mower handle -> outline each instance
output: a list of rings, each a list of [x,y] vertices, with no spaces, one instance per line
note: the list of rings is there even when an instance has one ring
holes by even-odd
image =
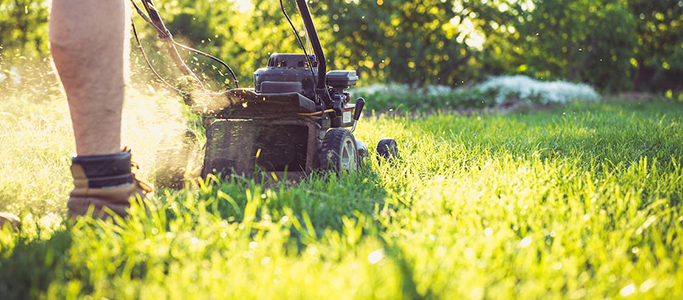
[[[361,115],[362,111],[364,107],[365,101],[362,97],[358,97],[355,103],[355,106],[353,118],[356,121],[358,121]]]
[[[201,90],[205,90],[205,88],[201,81],[188,66],[184,63],[173,42],[173,38],[171,32],[166,27],[159,14],[153,1],[154,0],[142,0],[142,3],[148,15],[151,22],[157,31],[159,38],[163,41],[166,48],[170,55],[173,62],[177,68],[183,75],[191,77],[195,85]],[[134,1],[133,5],[137,8]]]
[[[305,26],[306,31],[312,46],[318,64],[317,67],[318,77],[316,89],[316,94],[320,95],[324,103],[327,108],[333,108],[331,97],[327,88],[326,75],[326,58],[316,29],[306,0],[295,0]],[[336,113],[341,114],[341,110]]]

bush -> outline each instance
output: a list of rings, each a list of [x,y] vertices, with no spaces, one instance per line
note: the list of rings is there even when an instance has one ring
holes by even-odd
[[[495,103],[499,104],[511,99],[520,100],[531,103],[543,104],[556,103],[564,103],[576,100],[585,100],[592,101],[600,98],[599,94],[589,85],[578,83],[572,83],[563,81],[545,82],[537,81],[521,75],[509,76],[494,77],[475,87],[483,92],[492,91],[495,95]]]
[[[531,104],[540,104],[565,103],[576,100],[593,101],[600,99],[599,94],[591,87],[585,84],[570,83],[562,81],[548,82],[543,82],[531,79],[525,76],[518,75],[516,76],[508,76],[494,77],[480,84],[467,87],[455,88],[439,85],[432,85],[419,88],[415,88],[408,85],[394,83],[385,85],[377,84],[353,89],[351,93],[355,96],[365,97],[368,101],[367,107],[372,110],[380,111],[401,110],[413,111],[446,110],[492,107],[510,100],[522,101]]]

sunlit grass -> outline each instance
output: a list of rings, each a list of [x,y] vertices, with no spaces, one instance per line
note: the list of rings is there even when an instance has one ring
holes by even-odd
[[[85,219],[74,225],[36,225],[26,221],[20,233],[0,232],[0,294],[10,298],[78,298],[155,299],[159,298],[318,299],[475,299],[542,298],[595,299],[624,297],[643,298],[680,298],[683,294],[682,250],[683,220],[680,201],[683,194],[683,105],[656,103],[577,103],[547,111],[502,115],[475,114],[469,117],[450,114],[370,117],[363,119],[355,135],[372,147],[381,137],[394,137],[399,143],[401,158],[390,163],[372,157],[358,175],[315,175],[299,184],[261,185],[249,180],[220,181],[212,177],[182,191],[158,190],[149,215],[137,209],[119,227]],[[53,212],[62,215],[70,185],[67,167],[73,148],[64,104],[53,99],[39,101],[10,97],[8,103],[28,103],[20,107],[3,103],[14,117],[1,119],[4,162],[0,180],[4,210],[21,213],[33,210],[38,217]],[[182,117],[161,98],[132,94],[126,138],[146,170],[143,177],[154,180],[153,150],[160,145],[163,128],[181,126]],[[168,116],[173,125],[163,125],[155,114]]]

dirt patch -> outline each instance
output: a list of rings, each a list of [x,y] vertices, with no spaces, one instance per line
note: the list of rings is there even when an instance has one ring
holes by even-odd
[[[660,96],[651,93],[643,92],[626,92],[618,95],[614,97],[607,97],[606,100],[611,101],[619,101],[640,102],[651,102],[660,99]]]

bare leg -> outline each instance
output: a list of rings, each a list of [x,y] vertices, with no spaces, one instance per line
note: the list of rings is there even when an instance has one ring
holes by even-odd
[[[107,218],[112,213],[122,216],[126,215],[132,199],[145,196],[151,189],[136,179],[132,173],[130,152],[121,150],[121,128],[124,91],[124,52],[126,11],[123,0],[53,0],[50,25],[50,36],[51,50],[55,65],[63,85],[69,105],[76,144],[77,156],[72,159],[71,171],[74,179],[74,188],[67,203],[69,216],[78,216],[92,212],[93,216]]]
[[[76,143],[77,155],[81,156],[110,154],[121,152],[121,119],[124,91],[124,45],[126,18],[126,12],[123,0],[53,0],[50,25],[50,40],[53,59],[68,99]]]

